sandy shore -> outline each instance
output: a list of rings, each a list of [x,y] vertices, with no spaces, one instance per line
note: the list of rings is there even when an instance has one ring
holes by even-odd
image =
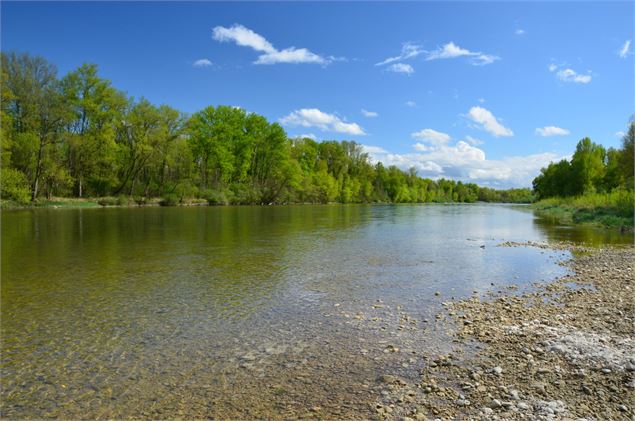
[[[421,373],[421,384],[412,384],[392,376],[384,376],[378,380],[384,385],[383,399],[374,406],[379,418],[408,420],[447,419],[528,419],[548,420],[635,419],[635,291],[634,268],[635,249],[629,248],[589,249],[568,244],[504,243],[504,247],[526,246],[570,250],[575,257],[564,264],[571,269],[571,274],[547,284],[538,284],[529,292],[520,295],[508,288],[484,297],[444,303],[445,311],[437,318],[437,323],[446,324],[453,333],[456,347],[450,354],[428,357]]]

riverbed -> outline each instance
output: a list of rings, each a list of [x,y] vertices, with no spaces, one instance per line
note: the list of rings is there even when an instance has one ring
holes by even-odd
[[[512,297],[535,291],[535,282],[547,283],[572,274],[570,248],[533,247],[527,244],[572,240],[587,246],[633,243],[631,237],[608,232],[551,225],[524,209],[505,205],[355,205],[335,206],[227,207],[108,209],[45,209],[2,212],[2,416],[12,418],[176,418],[363,418],[390,417],[400,412],[384,409],[392,394],[385,384],[386,375],[396,389],[402,383],[415,385],[416,392],[387,405],[418,399],[422,372],[429,369],[431,356],[448,355],[456,348],[456,324],[446,322],[448,302],[488,296],[504,288]],[[478,348],[467,346],[463,352],[479,352]]]

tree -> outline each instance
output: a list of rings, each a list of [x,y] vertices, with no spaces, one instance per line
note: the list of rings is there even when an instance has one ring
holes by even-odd
[[[40,57],[31,57],[25,54],[21,55],[11,53],[2,55],[2,71],[6,78],[7,89],[14,94],[8,98],[7,109],[13,121],[14,141],[28,143],[17,147],[24,149],[31,149],[36,153],[33,160],[28,152],[22,161],[13,163],[30,179],[31,187],[31,195],[34,200],[40,192],[40,185],[43,175],[58,172],[44,166],[55,164],[56,147],[60,142],[63,129],[70,118],[70,109],[62,94],[59,83],[56,77],[56,67]],[[66,171],[62,167],[59,171]]]
[[[576,150],[571,161],[571,166],[573,181],[573,186],[574,194],[581,194],[596,191],[602,184],[602,180],[604,176],[606,151],[603,146],[596,144],[587,137],[579,141],[576,147]]]
[[[117,161],[116,125],[121,119],[126,103],[125,96],[110,86],[110,82],[97,76],[97,66],[93,64],[84,64],[78,69],[66,75],[61,82],[64,97],[71,107],[72,117],[68,123],[66,134],[67,140],[67,157],[68,167],[75,183],[75,191],[78,197],[83,197],[86,184],[90,185],[90,194],[105,194],[116,184]]]

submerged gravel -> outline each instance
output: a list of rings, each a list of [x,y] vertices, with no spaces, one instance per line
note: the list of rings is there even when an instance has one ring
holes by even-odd
[[[488,296],[444,303],[445,310],[436,320],[453,332],[455,349],[448,354],[429,357],[420,373],[421,381],[416,384],[393,381],[383,382],[389,391],[375,409],[379,418],[410,420],[444,419],[619,420],[635,420],[635,313],[634,248],[591,249],[569,244],[507,243],[500,244],[505,247],[536,247],[550,249],[570,250],[575,257],[565,263],[572,273],[548,284],[535,284],[533,290],[516,296],[509,290],[493,293]]]

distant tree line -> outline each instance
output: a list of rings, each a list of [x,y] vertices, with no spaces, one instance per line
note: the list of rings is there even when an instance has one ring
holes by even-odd
[[[3,53],[1,57],[2,98],[1,115],[1,199],[25,203],[45,197],[164,197],[166,203],[179,203],[188,198],[202,198],[213,204],[314,203],[425,202],[529,202],[533,199],[530,189],[497,190],[445,179],[434,180],[418,177],[415,170],[403,171],[395,167],[372,162],[358,143],[345,141],[317,141],[307,138],[289,138],[279,124],[269,122],[262,116],[229,106],[208,107],[189,116],[166,105],[156,106],[144,99],[130,98],[99,76],[96,64],[86,64],[59,79],[55,67],[44,59],[23,54]]]
[[[607,150],[601,145],[594,143],[587,137],[579,141],[571,160],[564,159],[556,163],[549,164],[546,168],[542,168],[541,173],[533,181],[533,188],[538,198],[581,196],[596,193],[609,193],[616,190],[634,190],[634,162],[635,120],[631,119],[627,133],[623,136],[621,149],[610,148]]]

